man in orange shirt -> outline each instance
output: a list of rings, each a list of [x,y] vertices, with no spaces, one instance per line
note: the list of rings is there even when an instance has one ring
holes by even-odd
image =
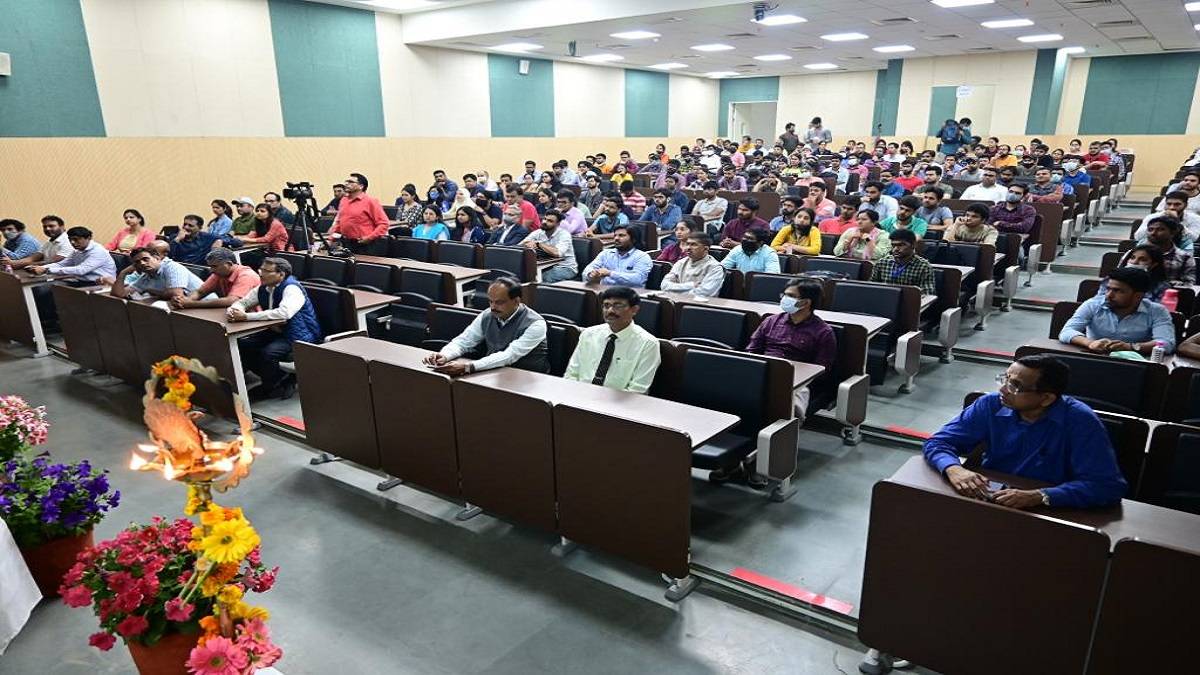
[[[260,285],[260,279],[255,270],[237,263],[235,255],[226,248],[218,248],[208,252],[205,261],[210,270],[210,275],[197,289],[185,295],[178,295],[171,299],[170,304],[175,309],[228,307]],[[217,298],[203,299],[215,293]]]
[[[362,252],[370,242],[387,236],[389,221],[387,216],[378,200],[366,194],[368,183],[367,178],[359,173],[352,173],[344,182],[345,193],[339,205],[335,221],[328,233],[340,235],[342,242],[354,252]]]

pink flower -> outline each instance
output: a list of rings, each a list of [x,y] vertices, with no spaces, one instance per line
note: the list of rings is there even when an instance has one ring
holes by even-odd
[[[75,563],[64,576],[62,582],[64,586],[74,586],[80,583],[82,580],[86,565],[82,563]]]
[[[269,641],[269,630],[264,622],[260,619],[246,620],[237,627],[238,638],[238,642],[244,646],[257,642],[262,642],[264,643]]]
[[[251,565],[256,567],[261,565],[261,557],[260,548],[256,546],[247,556],[247,560]]]
[[[167,619],[179,622],[184,622],[189,620],[195,608],[193,604],[185,604],[181,598],[173,598],[165,603],[165,614]]]
[[[67,606],[76,608],[81,607],[85,607],[91,603],[91,590],[85,586],[78,585],[67,588],[64,593],[60,588],[63,601]]]
[[[108,576],[107,581],[108,588],[114,593],[119,594],[124,593],[136,588],[137,580],[135,580],[129,572],[123,571],[112,573]]]
[[[119,634],[126,638],[134,637],[145,631],[148,627],[148,621],[144,616],[130,615],[123,620],[117,625],[116,629]]]
[[[258,575],[253,575],[249,581],[250,590],[260,593],[268,591],[272,588],[275,582],[279,567],[277,567]]]
[[[132,590],[116,596],[116,604],[115,606],[118,611],[127,613],[135,610],[142,605],[145,597],[143,594],[135,590]]]
[[[111,649],[115,643],[115,637],[111,634],[104,632],[98,632],[89,636],[89,645],[93,646],[102,651],[107,651]]]
[[[247,667],[249,660],[244,651],[240,649],[229,639],[222,637],[214,637],[207,640],[203,646],[198,646],[193,649],[187,662],[187,666],[190,672],[199,675],[238,675]]]

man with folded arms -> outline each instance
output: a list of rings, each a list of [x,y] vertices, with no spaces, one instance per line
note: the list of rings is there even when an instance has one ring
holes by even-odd
[[[422,361],[438,372],[454,376],[507,366],[545,373],[549,373],[547,326],[544,318],[522,302],[522,287],[519,281],[510,277],[502,277],[492,281],[487,290],[489,310],[480,313],[466,329],[438,352],[425,357]],[[464,355],[476,353],[482,348],[482,356],[474,359],[462,359]]]

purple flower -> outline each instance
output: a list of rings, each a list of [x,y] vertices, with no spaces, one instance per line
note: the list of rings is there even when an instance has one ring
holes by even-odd
[[[88,519],[85,514],[77,512],[70,512],[62,520],[63,527],[72,528],[77,527]]]
[[[9,497],[0,496],[0,511],[7,512],[12,506],[12,501]]]
[[[95,498],[103,494],[109,490],[109,486],[107,478],[105,475],[101,474],[90,481],[86,483],[86,488],[91,497]]]
[[[47,467],[42,470],[43,477],[58,478],[62,477],[67,474],[67,466],[62,464],[55,464]]]
[[[91,470],[90,463],[86,460],[82,460],[77,466],[77,471],[79,476],[88,476],[91,474]]]
[[[109,499],[108,504],[110,508],[114,508],[118,506],[120,500],[121,494],[119,490],[113,493]]]
[[[56,504],[51,508],[44,508],[40,520],[45,523],[50,524],[56,523],[60,516],[60,512]]]

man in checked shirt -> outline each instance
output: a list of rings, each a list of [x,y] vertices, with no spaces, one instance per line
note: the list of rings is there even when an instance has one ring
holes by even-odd
[[[870,281],[901,285],[911,285],[919,287],[923,295],[931,295],[935,293],[934,272],[929,262],[916,254],[916,234],[910,230],[898,229],[889,234],[891,249],[891,256],[882,259],[875,264]]]

